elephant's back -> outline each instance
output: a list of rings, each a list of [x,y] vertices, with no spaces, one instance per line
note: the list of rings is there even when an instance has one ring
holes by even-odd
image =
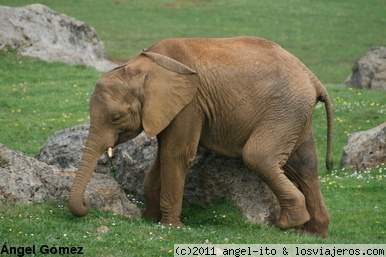
[[[203,68],[209,64],[211,66],[233,65],[264,58],[274,58],[276,54],[272,55],[274,53],[283,50],[279,45],[271,41],[257,37],[235,37],[233,38],[171,38],[162,40],[149,48],[148,51],[156,52],[167,56],[183,63],[187,65],[198,69]]]
[[[150,48],[149,51],[158,52],[185,64],[195,70],[200,76],[207,76],[211,74],[216,76],[227,77],[236,75],[238,76],[243,75],[248,76],[255,75],[260,78],[270,76],[277,76],[279,71],[284,76],[286,72],[292,74],[296,73],[299,74],[308,70],[298,59],[274,42],[258,37],[244,36],[246,37],[222,38],[172,38],[161,41]]]
[[[312,73],[300,60],[274,42],[258,37],[244,36],[246,37],[222,38],[171,38],[163,40],[152,46],[148,51],[153,51],[167,56],[185,64],[197,72],[197,75],[201,84],[200,86],[215,92],[223,91],[228,89],[232,90],[236,87],[238,92],[246,90],[248,94],[255,91],[266,92],[267,96],[276,95],[280,92],[293,93],[302,97],[315,99],[316,91],[313,85],[315,76]]]

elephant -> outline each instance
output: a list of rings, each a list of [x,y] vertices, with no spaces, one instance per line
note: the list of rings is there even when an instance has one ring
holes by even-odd
[[[317,102],[323,102],[326,110],[327,136],[326,166],[328,170],[332,170],[332,106],[327,90],[311,71],[299,60],[276,43],[259,37],[243,36],[231,38],[172,38],[161,40],[124,64],[104,74],[97,82],[89,103],[90,115],[90,127],[79,167],[69,194],[69,208],[72,214],[80,217],[88,214],[88,202],[83,198],[86,187],[101,154],[117,145],[135,137],[144,131],[147,137],[156,137],[158,144],[157,154],[145,177],[143,186],[146,208],[143,215],[145,219],[177,227],[184,226],[180,219],[185,179],[189,166],[195,158],[199,146],[226,156],[242,158],[247,168],[256,173],[270,188],[277,198],[280,206],[280,214],[275,225],[281,229],[290,229],[320,237],[327,237],[330,218],[321,193],[318,175],[317,153],[312,128],[313,112]]]

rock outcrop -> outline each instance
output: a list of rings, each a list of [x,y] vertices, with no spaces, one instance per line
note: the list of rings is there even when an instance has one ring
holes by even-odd
[[[29,204],[40,203],[47,200],[56,201],[66,201],[75,176],[75,172],[64,171],[52,165],[49,165],[34,158],[28,157],[21,153],[10,150],[0,143],[0,205],[5,204]],[[91,179],[85,194],[91,206],[99,210],[110,211],[130,219],[139,219],[141,215],[139,210],[134,204],[130,202],[119,184],[109,175],[95,173]]]
[[[241,159],[228,158],[200,148],[196,159],[188,172],[184,196],[184,203],[206,205],[221,199],[228,199],[240,208],[247,219],[251,221],[269,225],[275,222],[280,209],[276,198],[266,184],[260,180],[258,176],[246,168]],[[155,156],[157,149],[156,138],[148,139],[143,133],[136,138],[114,148],[114,156],[110,162],[106,155],[102,155],[96,168],[96,172],[103,173],[110,173],[110,166],[114,167],[116,171],[115,177],[126,193],[134,195],[137,200],[143,201],[143,194],[142,187],[144,176]],[[88,123],[55,133],[44,145],[37,156],[39,160],[69,171],[78,166],[88,131]]]
[[[349,87],[363,89],[386,90],[386,47],[373,47],[366,55],[354,63],[353,72],[351,76],[345,81],[346,86]]]
[[[57,61],[64,62],[71,65],[78,65],[82,64],[94,67],[100,71],[107,71],[117,66],[104,58],[104,47],[102,42],[98,38],[95,29],[84,23],[75,19],[54,11],[46,6],[39,4],[33,4],[28,6],[12,8],[13,7],[0,6],[0,49],[14,48],[23,55],[35,57],[48,61]]]
[[[343,155],[341,159],[341,167],[349,167],[354,169],[358,171],[364,171],[368,169],[373,168],[379,165],[386,163],[386,122],[372,129],[366,131],[356,132],[348,135],[347,140],[347,144],[343,150]]]

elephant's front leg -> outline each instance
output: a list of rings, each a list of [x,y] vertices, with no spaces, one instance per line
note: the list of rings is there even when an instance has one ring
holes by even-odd
[[[146,205],[146,209],[144,214],[144,218],[148,220],[156,222],[160,222],[161,219],[160,200],[161,181],[160,174],[160,154],[158,150],[155,160],[152,165],[145,175],[144,184],[143,191],[144,189],[144,194]]]
[[[180,217],[182,206],[184,187],[187,168],[186,169],[187,164],[186,160],[175,158],[169,158],[163,162],[163,166],[161,172],[161,180],[160,207],[162,215],[161,222],[163,224],[170,225],[176,227],[182,227],[183,223],[181,222]]]
[[[161,184],[160,199],[160,207],[162,215],[161,223],[177,227],[182,227],[183,225],[180,219],[185,181],[187,171],[192,161],[195,159],[201,132],[201,124],[199,118],[193,124],[190,122],[195,120],[193,115],[189,115],[189,116],[177,118],[158,136],[158,141],[160,149]]]
[[[193,161],[196,155],[197,147],[185,147],[184,144],[175,146],[169,149],[163,149],[168,147],[171,145],[166,146],[166,144],[162,144],[161,153],[161,180],[160,203],[160,207],[162,215],[161,222],[160,223],[182,228],[183,224],[180,219],[186,174],[191,162]]]

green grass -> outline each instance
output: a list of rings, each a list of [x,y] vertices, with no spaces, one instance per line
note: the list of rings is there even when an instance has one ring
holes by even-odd
[[[369,129],[385,122],[386,112],[385,92],[380,92],[346,89],[340,85],[350,73],[354,61],[362,56],[373,45],[384,45],[386,19],[384,15],[386,8],[383,0],[357,1],[256,1],[252,0],[234,1],[227,0],[193,1],[184,0],[138,1],[90,1],[55,1],[41,0],[54,9],[84,21],[96,28],[101,39],[105,42],[108,57],[117,60],[125,60],[139,53],[142,49],[165,37],[223,37],[241,35],[257,35],[276,41],[300,58],[326,84],[333,103],[334,121],[333,155],[336,167],[332,174],[327,174],[324,167],[326,128],[324,107],[319,103],[315,111],[314,132],[318,147],[322,190],[331,216],[330,237],[324,240],[246,222],[236,208],[227,202],[221,202],[205,208],[194,206],[184,206],[182,217],[187,227],[180,229],[171,229],[143,221],[129,221],[112,214],[93,210],[90,215],[80,219],[74,218],[68,211],[66,203],[62,202],[25,206],[4,205],[0,210],[0,248],[5,241],[10,246],[48,245],[65,246],[84,246],[84,256],[172,256],[173,243],[297,243],[386,243],[386,208],[384,198],[386,194],[386,165],[381,166],[364,173],[339,169],[339,162],[348,133]],[[102,74],[85,66],[72,67],[59,63],[48,63],[20,56],[14,51],[0,52],[0,142],[10,148],[33,156],[53,132],[86,122],[88,118],[88,101],[96,80]],[[0,0],[0,5],[19,6],[34,2],[25,0]],[[103,225],[109,228],[108,233],[98,233],[97,229]],[[6,161],[0,157],[0,167],[6,165]]]
[[[61,1],[41,0],[40,3],[45,4],[53,9],[81,20],[96,28],[99,36],[105,43],[107,51],[107,56],[113,59],[127,59],[137,54],[143,49],[164,38],[171,37],[228,37],[242,35],[252,35],[264,37],[277,42],[301,59],[324,83],[341,84],[350,73],[354,61],[364,55],[373,45],[385,45],[386,7],[383,0],[373,0],[363,1],[359,0],[321,1],[279,0],[275,1],[247,0],[234,1],[230,0],[160,0],[156,1],[146,0],[121,0],[111,1],[75,0]],[[0,0],[0,4],[15,6],[20,6],[36,2],[32,0]]]
[[[0,118],[1,122],[0,131],[0,142],[10,148],[31,155],[35,155],[44,142],[53,132],[88,121],[88,102],[94,86],[94,81],[102,74],[92,69],[84,66],[70,67],[61,63],[48,63],[28,58],[22,57],[13,51],[9,52],[0,52]]]
[[[386,172],[386,167],[384,166],[364,174],[341,171],[335,172],[331,175],[322,176],[321,181],[325,199],[331,215],[330,235],[328,239],[320,239],[257,224],[252,224],[242,219],[239,211],[229,203],[221,202],[206,208],[195,206],[185,206],[182,213],[183,221],[188,225],[180,229],[169,228],[144,221],[129,221],[109,213],[92,210],[91,214],[81,219],[73,217],[68,211],[65,203],[46,203],[38,205],[13,207],[7,206],[0,211],[0,238],[10,246],[26,246],[35,245],[39,247],[43,245],[54,246],[84,246],[84,256],[173,256],[172,250],[174,244],[183,243],[248,244],[383,244],[386,239],[386,227],[384,203]],[[97,232],[102,225],[108,227],[108,233]]]

